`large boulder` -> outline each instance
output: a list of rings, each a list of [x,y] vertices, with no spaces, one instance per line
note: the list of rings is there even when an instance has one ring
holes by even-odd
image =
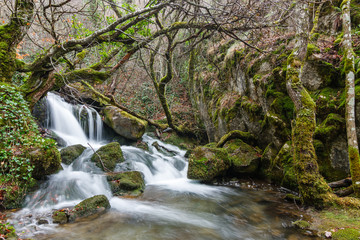
[[[258,169],[260,161],[261,155],[261,150],[257,148],[251,146],[239,139],[234,139],[226,142],[223,148],[227,150],[231,164],[231,171],[236,174],[249,174],[256,173]]]
[[[62,163],[69,165],[77,158],[81,155],[86,148],[80,144],[76,144],[78,145],[73,145],[65,148],[60,151]]]
[[[205,147],[198,147],[193,150],[189,158],[189,164],[187,176],[190,179],[202,180],[200,181],[208,182],[219,176],[221,176],[230,168],[231,164],[226,149],[208,147],[204,146]]]
[[[97,166],[103,170],[104,171],[113,171],[117,163],[120,163],[124,161],[124,159],[121,148],[120,149],[120,144],[116,142],[113,142],[99,148],[94,154],[91,159],[91,161],[95,162]]]
[[[110,127],[118,134],[128,139],[133,140],[137,140],[141,138],[145,132],[145,129],[147,125],[147,122],[136,117],[131,115],[128,113],[116,107],[112,106],[108,106],[103,110],[104,118],[104,122]]]
[[[132,197],[136,197],[142,194],[144,190],[145,186],[145,183],[142,175],[141,172],[135,171],[131,171],[127,172],[122,172],[108,173],[107,175],[107,179],[109,182],[112,192],[114,196],[122,196],[126,197],[130,196]]]

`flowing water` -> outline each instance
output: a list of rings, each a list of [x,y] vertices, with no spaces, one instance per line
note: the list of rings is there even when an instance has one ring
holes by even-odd
[[[296,207],[290,204],[283,203],[274,192],[261,190],[257,191],[226,187],[204,185],[186,178],[187,167],[188,163],[184,156],[185,151],[145,135],[142,140],[149,145],[149,152],[130,146],[121,146],[126,161],[117,165],[115,171],[138,170],[144,174],[146,185],[145,193],[137,199],[129,199],[113,197],[103,172],[90,161],[93,151],[89,146],[96,149],[107,143],[100,116],[94,109],[84,106],[74,106],[67,103],[55,94],[49,93],[47,99],[49,108],[48,123],[50,128],[69,145],[81,144],[89,148],[70,165],[63,165],[63,170],[49,177],[48,181],[42,184],[39,190],[27,197],[26,204],[22,210],[12,215],[10,221],[16,228],[23,238],[28,237],[35,239],[122,239],[126,240],[139,239],[242,239],[304,239],[304,236],[298,234],[294,229],[290,228],[291,221],[296,219],[287,213]],[[53,210],[73,206],[86,198],[103,193],[110,200],[111,208],[108,212],[95,218],[88,218],[72,224],[60,225],[52,223],[51,216]],[[159,151],[152,145],[156,140],[160,146],[171,151]]]

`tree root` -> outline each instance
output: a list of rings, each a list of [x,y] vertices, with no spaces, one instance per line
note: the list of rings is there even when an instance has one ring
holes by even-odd
[[[252,134],[248,132],[244,132],[237,130],[233,130],[223,136],[219,141],[216,146],[217,148],[221,148],[226,142],[232,139],[240,139],[249,144],[252,145],[255,143],[255,138]]]
[[[351,178],[347,178],[345,179],[344,179],[337,181],[329,183],[328,184],[331,188],[335,188],[346,187],[351,186],[352,182]]]

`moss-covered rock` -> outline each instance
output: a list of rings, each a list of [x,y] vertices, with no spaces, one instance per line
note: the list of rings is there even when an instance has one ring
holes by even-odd
[[[230,170],[237,175],[245,174],[249,174],[256,173],[260,162],[261,154],[261,150],[257,148],[251,146],[239,139],[235,139],[227,142],[226,143],[223,148],[227,150],[228,154],[231,164]]]
[[[102,195],[97,195],[90,198],[84,200],[78,204],[70,211],[69,222],[74,222],[76,219],[86,217],[97,214],[103,213],[108,209],[111,207],[109,201],[106,196]]]
[[[53,223],[62,224],[68,223],[69,219],[69,213],[66,211],[62,210],[58,210],[54,212],[53,211],[52,220],[53,218]]]
[[[107,179],[109,183],[114,196],[131,196],[136,197],[142,194],[145,188],[145,183],[142,175],[141,172],[137,171],[129,171],[131,172],[127,172],[109,173],[107,175]]]
[[[293,226],[300,229],[309,229],[311,225],[310,224],[308,221],[300,220],[296,220],[298,221],[292,222],[292,226]]]
[[[348,228],[344,228],[346,229],[341,229],[332,234],[332,239],[337,240],[356,240],[360,239],[360,231],[358,229]]]
[[[76,144],[78,145],[73,145],[65,148],[60,151],[62,163],[69,165],[77,158],[81,155],[86,148],[80,144]]]
[[[28,153],[28,158],[29,156],[30,161],[34,166],[33,172],[32,174],[33,178],[40,180],[45,178],[48,175],[56,173],[60,170],[62,169],[61,164],[61,158],[60,153],[55,146],[49,148],[45,147],[41,148],[38,148]],[[48,139],[46,140],[50,141],[54,140]]]
[[[137,140],[141,138],[145,132],[146,126],[147,126],[147,122],[136,117],[131,115],[128,113],[116,107],[112,106],[108,106],[103,110],[103,114],[105,118],[104,122],[110,127],[118,134],[122,136],[131,140]]]
[[[277,154],[271,161],[270,166],[266,169],[264,171],[267,177],[273,182],[280,185],[293,190],[297,190],[297,181],[293,165],[293,159],[292,146],[290,141],[286,142]]]
[[[121,148],[120,149],[120,144],[116,142],[112,142],[98,149],[94,154],[91,159],[91,161],[95,162],[97,166],[103,170],[104,171],[113,171],[117,163],[120,163],[124,161],[124,159]]]
[[[212,180],[217,177],[221,176],[226,173],[226,171],[230,168],[231,164],[227,151],[224,149],[219,148],[203,147],[196,147],[192,152],[189,158],[189,165],[187,175],[188,179],[194,179],[203,181],[208,182]]]

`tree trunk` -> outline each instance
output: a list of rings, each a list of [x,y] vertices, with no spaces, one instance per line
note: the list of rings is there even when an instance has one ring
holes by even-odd
[[[313,136],[315,129],[315,103],[302,83],[301,78],[301,70],[306,58],[307,53],[309,17],[308,13],[309,5],[304,1],[297,2],[296,19],[296,43],[292,53],[288,58],[287,65],[286,84],[288,93],[294,103],[296,115],[295,124],[292,130],[293,158],[293,162],[302,201],[307,204],[313,205],[317,207],[323,207],[328,199],[328,194],[331,190],[323,178],[319,173],[316,154],[313,144]]]
[[[21,62],[16,60],[16,47],[21,41],[25,33],[28,29],[33,15],[34,5],[33,0],[17,0],[15,8],[16,10],[12,15],[10,22],[4,25],[0,25],[0,82],[6,82],[11,83],[12,77],[14,73],[21,63]]]
[[[354,193],[358,197],[360,197],[360,161],[358,144],[356,132],[355,115],[355,85],[354,62],[354,54],[352,46],[351,28],[350,9],[350,0],[344,0],[342,4],[343,24],[343,28],[344,36],[343,40],[344,56],[344,65],[346,77],[346,124],[347,134],[348,148],[350,168],[351,175],[353,182]]]

